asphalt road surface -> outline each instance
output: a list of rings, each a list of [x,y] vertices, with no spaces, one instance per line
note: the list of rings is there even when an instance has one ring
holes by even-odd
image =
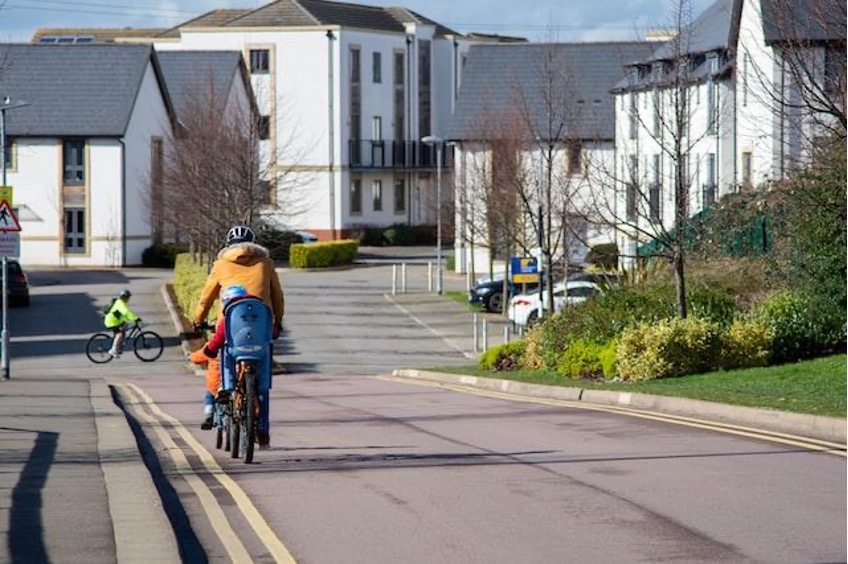
[[[391,259],[376,257],[370,267],[324,272],[284,272],[287,335],[278,355],[289,371],[275,378],[272,396],[272,449],[256,452],[256,463],[248,466],[215,449],[213,433],[200,430],[202,381],[187,369],[159,293],[165,274],[155,271],[130,271],[116,278],[80,273],[40,273],[31,310],[15,310],[11,317],[18,374],[52,375],[65,381],[56,394],[74,396],[73,379],[105,378],[126,408],[176,536],[182,561],[417,562],[834,562],[846,560],[846,459],[842,456],[654,420],[398,382],[386,377],[395,368],[466,364],[470,361],[420,318],[413,319],[384,295],[391,289]],[[125,284],[133,288],[142,315],[171,340],[163,358],[149,366],[126,356],[105,368],[88,365],[78,347],[97,325],[96,307]],[[410,256],[410,289],[426,289],[426,268],[420,256]],[[103,511],[104,494],[95,486],[79,503],[88,511]],[[77,513],[67,505],[49,503],[44,518],[74,520]],[[92,542],[109,543],[104,524],[80,522],[81,532],[92,531]],[[47,473],[51,496],[63,496],[55,467]],[[4,470],[13,477],[25,460],[3,456]],[[77,474],[61,478],[85,486],[84,477]],[[448,285],[462,290],[464,281],[448,277]]]

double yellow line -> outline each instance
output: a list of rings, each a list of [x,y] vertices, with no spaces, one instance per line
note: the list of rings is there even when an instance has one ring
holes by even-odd
[[[424,381],[407,378],[381,375],[381,379],[441,388],[482,396],[507,400],[612,413],[709,430],[772,442],[829,454],[846,458],[846,445],[817,439],[723,423],[675,415],[623,407],[545,398],[532,397],[481,389],[463,385],[429,381]]]
[[[175,442],[163,423],[175,431],[199,458],[206,472],[215,478],[230,495],[247,523],[251,526],[256,535],[277,563],[295,563],[294,558],[273,531],[238,484],[228,476],[211,455],[177,419],[162,411],[147,393],[133,383],[115,385],[122,396],[130,399],[128,403],[143,407],[134,411],[140,419],[152,428],[170,456],[180,477],[184,478],[196,495],[216,534],[220,539],[230,559],[234,562],[252,562],[253,560],[238,535],[233,529],[227,516],[214,494],[192,467],[182,450]]]

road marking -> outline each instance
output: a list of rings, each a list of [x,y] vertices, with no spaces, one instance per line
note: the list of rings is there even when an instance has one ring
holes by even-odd
[[[407,378],[391,376],[377,376],[380,379],[448,389],[460,392],[506,400],[540,404],[612,413],[704,429],[778,443],[847,458],[846,445],[811,438],[723,423],[670,414],[665,414],[631,408],[591,404],[573,401],[531,397],[474,388],[441,382],[423,381]]]
[[[227,475],[207,449],[195,439],[193,435],[175,418],[161,410],[147,393],[133,383],[127,385],[135,390],[144,400],[155,414],[172,425],[181,437],[196,453],[207,470],[230,494],[246,520],[276,562],[287,563],[295,563],[296,561],[243,491],[234,480]]]
[[[145,422],[150,424],[174,462],[178,475],[185,479],[197,496],[216,534],[221,541],[228,555],[233,562],[251,562],[250,556],[240,539],[230,525],[221,507],[209,488],[200,478],[193,469],[182,451],[176,444],[166,429],[156,418],[151,416],[143,409],[138,409],[138,414]],[[124,390],[135,404],[150,403],[140,399],[135,393],[141,390],[131,384],[127,385],[117,384],[119,388]]]
[[[397,302],[388,294],[383,294],[384,298],[395,306],[414,321],[437,337],[443,340],[447,345],[467,358],[472,359],[476,359],[476,355],[459,348],[449,341],[447,337],[425,323],[403,306]]]

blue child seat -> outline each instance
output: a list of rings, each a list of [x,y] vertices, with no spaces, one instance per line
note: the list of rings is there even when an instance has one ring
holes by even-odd
[[[258,298],[243,298],[224,308],[225,334],[225,344],[222,350],[222,390],[229,391],[233,390],[235,379],[235,363],[239,360],[255,360],[259,365],[259,392],[263,393],[271,388],[272,328],[273,321],[271,309]]]

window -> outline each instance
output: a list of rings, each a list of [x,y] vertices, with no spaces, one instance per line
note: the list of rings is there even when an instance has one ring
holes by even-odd
[[[715,87],[715,83],[711,80],[707,85],[707,135],[717,135],[717,115],[716,100],[717,90]]]
[[[14,169],[14,158],[13,147],[14,141],[8,137],[5,138],[4,153],[4,157],[3,166],[7,169]]]
[[[269,50],[265,49],[251,49],[249,53],[250,55],[250,72],[253,74],[267,74],[270,68],[269,61]]]
[[[373,211],[382,211],[382,201],[383,197],[382,192],[382,180],[374,180],[372,184],[372,195]]]
[[[752,179],[752,152],[742,152],[742,165],[741,163],[742,170],[742,184],[746,186],[750,186]]]
[[[362,200],[361,179],[351,179],[350,186],[350,213],[357,215],[362,213]]]
[[[357,84],[361,83],[361,64],[360,59],[361,54],[359,48],[351,48],[350,53],[350,62],[351,66],[350,73],[350,82],[353,84]]]
[[[580,141],[575,141],[568,144],[568,171],[569,175],[578,175],[582,173],[582,147]]]
[[[845,90],[846,52],[846,48],[844,47],[829,47],[825,48],[824,57],[824,89],[827,94],[836,94]]]
[[[419,124],[418,135],[422,137],[430,135],[431,131],[431,42],[428,40],[418,40],[418,110]]]
[[[654,124],[653,133],[655,138],[659,139],[662,132],[662,96],[660,92],[654,92]]]
[[[84,184],[85,178],[85,142],[81,140],[66,140],[63,145],[63,155],[64,185],[80,185]]]
[[[711,205],[715,202],[716,196],[716,157],[714,153],[707,154],[706,163],[706,182],[704,186],[703,199],[703,206],[706,207]]]
[[[637,195],[638,186],[637,182],[638,174],[638,164],[637,157],[633,156],[630,156],[629,161],[629,172],[630,180],[627,185],[626,190],[626,219],[629,221],[635,221],[637,218]]]
[[[270,139],[270,116],[259,116],[257,125],[259,140],[266,140]]]
[[[404,139],[405,119],[405,84],[404,80],[405,60],[403,52],[394,52],[393,76],[394,91],[393,104],[393,139],[400,142]]]
[[[382,141],[382,120],[381,116],[374,116],[372,119],[372,141]]]
[[[394,212],[397,214],[403,214],[406,210],[406,196],[404,179],[400,178],[396,178],[394,181]]]
[[[653,181],[651,185],[649,196],[649,204],[650,220],[655,223],[659,222],[661,218],[661,195],[662,191],[661,168],[661,155],[655,154],[653,157]]]
[[[155,242],[161,242],[164,228],[164,197],[163,190],[164,168],[164,151],[162,138],[158,137],[154,137],[151,141],[150,181],[151,207],[151,225]]]
[[[373,83],[378,84],[382,82],[382,71],[381,52],[373,52],[372,57],[372,77]]]
[[[629,128],[629,139],[636,139],[637,135],[638,127],[638,114],[637,97],[636,93],[631,93],[630,96]]]
[[[85,212],[84,208],[65,208],[64,213],[64,251],[67,253],[85,253]]]

